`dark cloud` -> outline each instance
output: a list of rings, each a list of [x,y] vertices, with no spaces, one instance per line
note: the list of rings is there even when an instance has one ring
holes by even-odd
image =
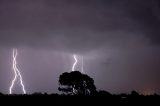
[[[154,11],[158,11],[157,8],[152,8],[156,2],[156,0],[145,2],[144,0],[140,1],[137,0],[133,1],[126,1],[124,0],[120,1],[116,0],[110,1],[89,1],[91,0],[83,1],[85,0],[80,1],[76,0],[76,1],[71,0],[67,1],[61,0],[63,1],[55,1],[57,0],[52,1],[48,0],[32,1],[18,1],[20,0],[14,2],[1,0],[1,4],[0,11],[1,16],[0,20],[1,24],[0,26],[1,40],[2,45],[20,45],[40,47],[55,49],[55,44],[61,46],[66,46],[72,48],[72,45],[76,46],[75,49],[82,45],[82,39],[84,46],[88,49],[95,47],[95,41],[97,46],[102,44],[108,40],[110,40],[110,36],[122,36],[118,34],[121,32],[125,34],[123,35],[130,36],[124,33],[131,33],[136,36],[144,36],[149,37],[154,40],[159,39],[158,35],[159,21],[156,16]],[[113,40],[118,38],[116,37]],[[74,44],[76,41],[76,45]]]

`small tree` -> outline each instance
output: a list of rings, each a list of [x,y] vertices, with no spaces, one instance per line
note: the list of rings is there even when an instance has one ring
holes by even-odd
[[[66,73],[68,72],[62,73],[62,76],[61,74],[59,78],[59,82],[60,88],[59,86],[58,90],[63,92],[67,94],[76,95],[90,95],[95,93],[96,92],[96,88],[94,84],[94,80],[87,75],[85,74],[83,74],[78,71],[72,71],[74,72]]]

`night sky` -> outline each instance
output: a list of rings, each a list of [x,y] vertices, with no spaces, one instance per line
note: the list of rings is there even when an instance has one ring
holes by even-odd
[[[78,55],[80,61],[82,55],[84,58],[84,72],[94,79],[97,90],[105,90],[114,93],[129,93],[132,89],[144,94],[152,93],[156,93],[160,94],[160,0],[13,0],[0,0],[0,92],[5,93],[9,93],[9,87],[14,76],[12,68],[12,48],[18,48],[18,58],[17,56],[18,67],[23,77],[23,79],[27,93],[39,92],[56,93],[58,92],[58,76],[64,72],[70,72],[74,61],[72,55],[74,54]],[[23,93],[17,81],[13,91],[15,93]],[[81,71],[81,63],[79,62],[76,69]]]

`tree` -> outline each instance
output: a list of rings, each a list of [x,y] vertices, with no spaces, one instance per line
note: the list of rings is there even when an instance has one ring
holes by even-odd
[[[138,92],[133,90],[132,92],[131,90],[131,95],[134,96],[139,96],[139,93]]]
[[[95,93],[96,92],[96,88],[94,84],[94,80],[87,75],[85,74],[83,74],[78,71],[74,71],[69,73],[68,72],[62,73],[59,78],[59,84],[60,88],[59,86],[58,90],[63,92],[64,93],[74,95],[91,95]]]

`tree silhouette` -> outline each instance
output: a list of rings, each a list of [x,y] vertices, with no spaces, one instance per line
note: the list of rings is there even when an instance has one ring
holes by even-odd
[[[112,94],[106,91],[102,90],[101,90],[97,92],[99,94],[97,95],[104,96],[112,96]]]
[[[78,71],[74,71],[69,73],[68,72],[62,73],[62,76],[61,74],[59,78],[59,82],[60,88],[59,86],[58,90],[63,92],[64,93],[72,95],[91,95],[95,93],[96,92],[96,88],[94,84],[94,80],[87,75],[85,74],[83,74]]]
[[[139,96],[139,93],[138,92],[133,90],[132,92],[131,90],[131,95],[134,96]]]

